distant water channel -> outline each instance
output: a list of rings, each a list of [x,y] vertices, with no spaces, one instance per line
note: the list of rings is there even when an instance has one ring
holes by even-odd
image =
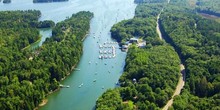
[[[136,5],[134,4],[134,0],[70,0],[67,2],[52,3],[34,4],[33,5],[32,0],[12,0],[12,4],[6,4],[0,3],[0,10],[23,10],[34,9],[42,11],[42,16],[39,20],[52,20],[56,22],[56,23],[65,19],[65,18],[70,16],[74,13],[81,11],[90,11],[94,13],[94,17],[91,22],[91,27],[90,32],[84,42],[84,52],[79,63],[77,67],[79,70],[75,71],[63,81],[61,83],[65,85],[69,85],[71,88],[64,88],[48,96],[48,103],[44,106],[39,109],[43,110],[90,110],[95,107],[95,103],[98,97],[107,89],[115,87],[115,84],[118,80],[124,69],[126,53],[122,52],[118,49],[118,45],[113,44],[116,48],[116,57],[112,59],[107,59],[99,60],[99,44],[103,44],[105,42],[111,42],[113,41],[110,36],[110,30],[113,25],[121,20],[133,18],[135,10]],[[42,40],[37,46],[42,44],[46,37],[51,37],[51,28],[46,30],[39,30],[42,36]]]

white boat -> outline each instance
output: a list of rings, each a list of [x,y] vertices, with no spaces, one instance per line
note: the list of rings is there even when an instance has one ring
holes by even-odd
[[[80,69],[79,68],[75,68],[76,71],[80,71]]]
[[[114,84],[119,85],[119,82],[118,81]]]
[[[77,86],[80,88],[81,88],[81,85]]]

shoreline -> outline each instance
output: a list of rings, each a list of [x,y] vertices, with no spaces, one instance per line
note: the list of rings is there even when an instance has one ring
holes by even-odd
[[[39,110],[39,108],[45,106],[48,102],[49,101],[47,97],[47,96],[49,96],[51,94],[56,92],[60,90],[60,87],[58,87],[58,88],[53,91],[52,91],[45,95],[46,97],[47,98],[44,98],[38,106],[33,109],[35,110]],[[76,65],[78,65],[79,62],[76,63],[76,64],[71,67],[71,71],[66,74],[66,76],[61,79],[61,81],[65,80],[67,77],[68,76],[72,73],[70,72],[74,72],[72,71],[74,70]]]
[[[46,98],[42,100],[40,104],[36,107],[35,106],[34,110],[37,110],[41,107],[47,104],[48,100],[47,98]]]
[[[48,99],[43,99],[41,103],[40,102],[39,107],[44,106],[48,101]]]
[[[48,102],[49,101],[48,98],[44,98],[38,106],[33,109],[35,110],[39,110],[39,108],[45,106]],[[76,64],[72,66],[70,72],[67,73],[66,76],[61,79],[61,81],[65,80],[74,70],[77,65],[79,64],[80,60],[76,63]],[[53,93],[54,93],[60,90],[60,88],[59,86],[56,90],[52,91],[45,95],[46,97]],[[88,31],[81,41],[84,41],[85,39],[85,37],[86,39],[89,34],[89,31]]]
[[[36,41],[21,49],[22,51],[26,49],[29,49],[31,46],[40,42],[42,38],[42,36],[40,36],[40,38]]]
[[[82,43],[87,37],[89,35],[90,29],[86,32],[86,35],[81,39]]]
[[[60,90],[60,88],[55,89],[54,91],[52,91],[45,95],[46,96],[39,104],[39,105],[34,108],[34,110],[39,110],[39,108],[44,106],[48,103],[49,99],[46,97],[48,96],[51,94]]]

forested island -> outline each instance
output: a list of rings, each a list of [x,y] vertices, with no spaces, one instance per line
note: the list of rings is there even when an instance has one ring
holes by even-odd
[[[93,16],[93,14],[89,12],[81,12],[74,14],[69,18],[61,22],[57,23],[52,32],[52,37],[47,39],[45,43],[40,47],[32,51],[22,49],[36,41],[40,38],[38,27],[47,27],[55,24],[49,21],[43,22],[38,22],[38,20],[41,15],[40,11],[32,10],[27,11],[1,11],[0,14],[0,71],[0,108],[3,110],[10,110],[21,109],[32,110],[40,104],[42,100],[46,98],[47,94],[55,90],[59,89],[59,82],[68,75],[79,61],[80,57],[82,54],[82,40],[86,35],[90,27],[90,21]]]
[[[33,0],[33,3],[44,3],[57,2],[61,2],[70,1],[68,0]]]
[[[220,79],[219,81],[220,73],[220,23],[217,22],[211,19],[206,19],[199,14],[204,7],[211,7],[206,10],[217,13],[220,11],[217,6],[220,2],[218,1],[212,2],[214,1],[198,0],[172,0],[169,2],[164,2],[163,0],[159,3],[152,2],[151,0],[135,0],[136,3],[139,3],[136,9],[134,19],[123,21],[113,26],[111,30],[113,38],[122,43],[132,37],[140,37],[146,40],[147,46],[143,49],[137,48],[135,45],[130,47],[127,55],[125,69],[119,80],[120,87],[108,90],[97,100],[96,105],[97,110],[108,109],[126,109],[130,110],[135,109],[145,110],[154,109],[161,109],[167,102],[170,98],[177,82],[179,70],[178,65],[181,62],[175,52],[177,52],[186,68],[186,83],[179,96],[174,97],[174,104],[168,109],[173,110],[183,110],[187,109],[192,110],[216,110],[220,109]],[[158,41],[156,33],[155,19],[159,12],[163,7],[161,17],[159,20],[160,28],[167,44],[162,41]],[[139,20],[141,18],[145,18],[147,19]],[[172,59],[168,57],[173,56]]]

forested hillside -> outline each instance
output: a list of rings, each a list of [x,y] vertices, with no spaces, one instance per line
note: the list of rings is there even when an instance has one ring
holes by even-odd
[[[147,37],[157,37],[157,35],[154,30],[155,27],[153,26],[156,26],[156,20],[152,19],[150,20],[142,18],[133,18],[135,19],[125,20],[113,26],[113,28],[111,30],[111,34],[114,39],[115,39],[119,42],[124,42],[133,37],[137,37],[145,39],[147,39]]]
[[[38,106],[41,101],[45,98],[48,93],[53,91],[59,88],[59,81],[71,72],[73,66],[77,64],[82,53],[82,40],[85,36],[89,28],[90,20],[93,16],[93,14],[89,12],[81,12],[74,14],[68,19],[64,21],[57,24],[53,30],[53,34],[51,38],[47,39],[45,43],[41,47],[37,49],[32,52],[27,50],[23,50],[23,48],[39,39],[39,32],[37,29],[39,23],[37,22],[40,15],[40,11],[5,11],[0,13],[0,46],[0,103],[0,110],[14,110],[19,109],[31,110]]]
[[[0,39],[1,39],[0,42],[1,48],[12,48],[20,50],[21,49],[36,41],[40,38],[38,30],[36,28],[37,21],[41,14],[40,11],[16,11],[14,12],[6,11],[4,12],[0,12],[0,20],[1,18],[0,25],[0,32],[1,30]],[[27,18],[29,19],[26,19]]]
[[[135,109],[135,108],[143,110],[154,109],[159,109],[164,106],[171,97],[176,86],[178,80],[179,74],[179,60],[177,55],[174,50],[171,46],[161,45],[163,46],[156,46],[146,49],[140,49],[136,47],[130,48],[127,56],[126,61],[125,71],[121,77],[120,80],[121,87],[117,88],[113,90],[109,90],[100,97],[97,102],[97,110],[110,109]],[[114,97],[119,96],[121,97]]]
[[[108,90],[97,100],[96,105],[97,110],[109,109],[114,110],[118,109],[119,110],[126,109],[130,110],[137,109],[145,110],[154,109],[158,109],[162,108],[171,97],[174,91],[178,81],[180,73],[180,69],[179,67],[180,61],[178,56],[174,49],[163,41],[160,40],[156,32],[156,18],[162,8],[162,4],[151,4],[153,5],[146,4],[142,4],[137,6],[135,13],[135,18],[133,19],[123,21],[113,26],[111,30],[113,38],[120,42],[132,37],[137,37],[142,38],[146,40],[147,44],[146,48],[142,49],[139,48],[134,45],[131,47],[129,49],[126,60],[126,64],[124,68],[124,72],[119,80],[120,87],[112,90]]]
[[[124,43],[129,39],[133,37],[137,37],[146,40],[148,45],[150,44],[154,45],[163,43],[159,40],[159,36],[157,34],[155,29],[156,25],[156,17],[159,13],[162,8],[163,5],[161,4],[150,4],[152,5],[146,4],[141,4],[137,6],[135,12],[135,16],[133,19],[127,20],[122,21],[114,25],[111,29],[111,36],[119,42],[123,44]]]
[[[175,97],[173,105],[170,109],[181,110],[189,109],[190,110],[216,110],[220,109],[220,67],[220,24],[213,20],[203,18],[196,12],[201,12],[203,9],[211,12],[218,13],[218,9],[217,7],[220,1],[214,1],[198,0],[196,4],[198,6],[193,6],[193,0],[171,0],[169,4],[164,4],[164,9],[161,15],[160,21],[162,32],[166,41],[173,46],[180,57],[186,68],[186,84],[180,95]],[[155,32],[150,30],[154,27],[153,19],[154,21],[159,9],[155,5],[147,1],[148,6],[141,8],[147,10],[140,10],[140,7],[146,5],[143,0],[140,1],[136,9],[136,17],[133,19],[121,22],[113,26],[111,31],[114,38],[122,42],[127,39],[134,36],[140,36],[148,42],[146,49],[140,49],[133,47],[129,49],[126,61],[125,71],[120,79],[121,86],[113,90],[109,90],[100,97],[97,102],[97,109],[103,109],[107,108],[114,109],[140,109],[145,110],[162,108],[172,93],[178,77],[178,66],[170,65],[169,61],[173,64],[178,64],[178,57],[168,58],[168,56],[176,55],[172,48],[163,43],[155,43],[158,45],[152,45],[152,41],[148,38],[156,39]],[[144,15],[147,18],[136,24],[137,18],[143,18]],[[156,85],[159,83],[167,86],[165,87]],[[170,68],[161,68],[168,64]],[[172,71],[173,74],[167,74],[166,71]],[[108,100],[117,95],[114,100]],[[139,30],[143,31],[143,34],[140,34]],[[162,74],[166,74],[169,78],[168,78]],[[159,63],[157,62],[168,62],[166,63]],[[150,17],[154,14],[154,18]],[[149,35],[149,31],[153,33]],[[162,51],[166,49],[166,53]],[[152,57],[157,59],[152,60]],[[135,20],[136,22],[130,22]],[[145,26],[149,28],[143,28]],[[172,83],[168,82],[172,80]],[[157,91],[159,87],[160,91]],[[116,107],[112,106],[116,104]],[[145,23],[148,21],[149,24]]]
[[[182,5],[178,5],[174,2],[172,2],[176,5],[172,5],[171,1],[171,5],[165,9],[164,13],[162,14],[161,23],[164,30],[164,34],[166,34],[167,41],[173,45],[180,55],[186,67],[186,85],[181,95],[176,97],[174,101],[173,107],[170,109],[179,109],[202,110],[216,110],[220,108],[219,98],[220,94],[220,79],[219,81],[220,73],[220,68],[219,70],[220,62],[220,30],[220,24],[215,21],[209,20],[210,19],[205,19],[196,14],[196,10],[192,10],[189,6],[189,4],[183,7]],[[188,1],[181,1],[183,5]]]

